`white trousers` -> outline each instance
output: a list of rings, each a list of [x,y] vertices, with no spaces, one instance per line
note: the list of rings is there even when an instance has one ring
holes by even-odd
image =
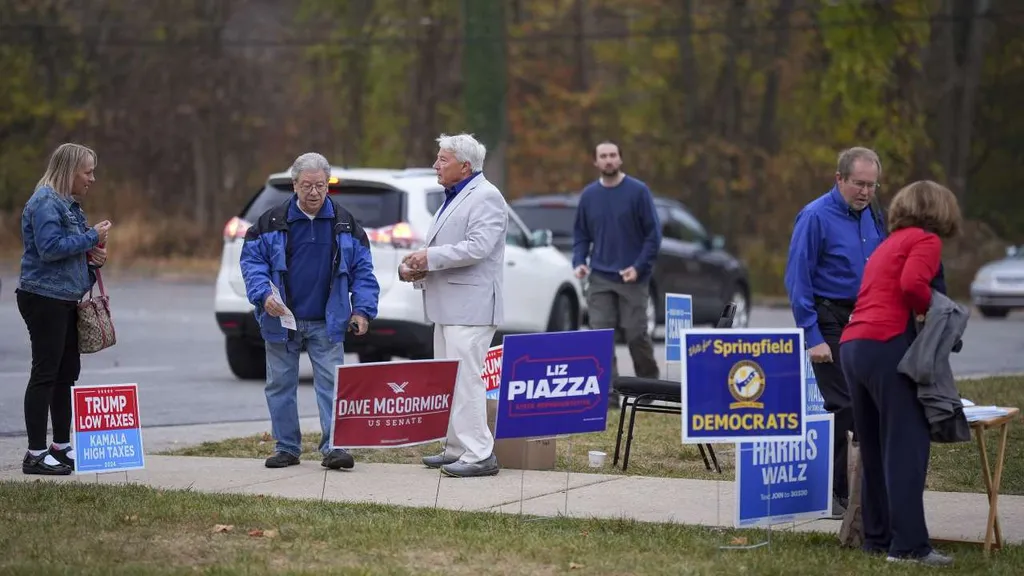
[[[455,387],[446,441],[445,457],[457,457],[465,463],[476,463],[488,458],[492,455],[494,439],[487,425],[486,400],[486,385],[482,377],[483,365],[488,349],[496,330],[496,326],[467,326],[435,324],[433,336],[434,354],[435,359],[456,359],[460,361],[457,380]]]

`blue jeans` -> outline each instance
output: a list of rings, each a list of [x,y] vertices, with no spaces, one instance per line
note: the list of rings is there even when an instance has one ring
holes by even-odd
[[[301,436],[297,404],[300,350],[304,346],[311,361],[314,372],[314,386],[317,402],[322,435],[318,450],[324,455],[330,451],[330,433],[333,414],[335,373],[338,365],[344,364],[344,343],[330,343],[325,322],[296,320],[297,329],[292,340],[283,343],[265,342],[267,381],[265,391],[272,424],[272,434],[276,441],[276,451],[289,453],[298,457],[301,453]]]

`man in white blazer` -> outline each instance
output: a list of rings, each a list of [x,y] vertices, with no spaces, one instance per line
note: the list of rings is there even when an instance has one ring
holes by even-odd
[[[426,247],[403,258],[399,277],[422,287],[426,321],[434,323],[434,358],[459,359],[460,364],[445,448],[440,454],[423,458],[424,464],[453,477],[491,476],[498,473],[499,465],[492,451],[494,440],[487,425],[486,406],[486,387],[481,375],[484,359],[498,325],[503,322],[503,279],[504,251],[508,217],[506,201],[499,190],[485,178],[482,172],[486,148],[469,134],[449,135],[442,134],[438,139],[439,151],[433,166],[445,191],[445,201],[436,214],[426,237]]]

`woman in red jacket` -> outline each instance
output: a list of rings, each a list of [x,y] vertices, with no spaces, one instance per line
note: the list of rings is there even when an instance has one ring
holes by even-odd
[[[888,220],[891,234],[874,252],[867,263],[855,307],[840,340],[841,364],[852,398],[856,434],[860,444],[862,463],[862,515],[865,551],[888,554],[888,561],[912,560],[931,565],[949,565],[953,559],[935,552],[930,546],[923,505],[923,498],[930,448],[929,427],[917,395],[917,384],[897,372],[897,366],[911,342],[911,319],[923,320],[931,301],[931,285],[939,270],[943,239],[951,238],[960,232],[961,215],[955,196],[946,188],[932,181],[917,181],[900,190],[891,202]]]

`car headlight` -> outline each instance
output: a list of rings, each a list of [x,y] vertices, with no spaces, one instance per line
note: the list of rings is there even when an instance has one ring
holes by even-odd
[[[983,269],[976,274],[973,284],[980,285],[988,285],[992,283],[993,279],[993,275],[991,271]]]

